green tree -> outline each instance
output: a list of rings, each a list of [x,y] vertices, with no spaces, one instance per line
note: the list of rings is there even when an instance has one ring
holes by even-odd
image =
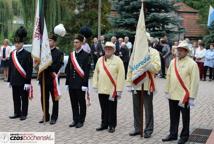
[[[165,35],[172,37],[174,33],[175,34],[179,33],[182,29],[180,23],[179,17],[175,14],[176,7],[174,7],[174,3],[170,0],[144,0],[145,21],[146,25],[147,31],[150,32],[153,37],[159,37],[159,38]],[[114,6],[117,12],[118,12],[118,16],[116,17],[111,18],[111,21],[114,28],[111,32],[117,36],[123,36],[127,35],[133,38],[134,38],[140,10],[141,6],[141,0],[119,0],[115,1]]]
[[[214,43],[214,21],[209,28],[209,34],[205,36],[204,36],[203,40],[205,44],[206,47],[208,47],[210,43]]]
[[[90,27],[92,29],[93,35],[97,34],[97,27],[98,12],[97,14],[98,8],[98,1],[90,0],[54,0],[56,1],[50,0],[45,0],[45,16],[48,29],[49,32],[53,31],[54,26],[55,26],[60,23],[64,24],[65,27],[68,34],[63,38],[59,38],[59,47],[60,47],[66,52],[68,52],[71,44],[70,42],[75,33],[79,33],[81,27],[86,26]],[[34,20],[35,12],[35,0],[21,0],[23,7],[23,11],[25,22],[25,26],[28,27],[30,37],[32,34]],[[110,12],[110,3],[106,0],[102,0],[102,32],[106,32],[110,27],[107,20],[107,16]],[[78,13],[74,13],[77,11],[78,9]],[[30,43],[30,39],[29,37],[29,41]]]
[[[92,30],[93,37],[97,35],[98,27],[98,1],[90,0],[84,1],[86,0],[77,0],[73,1],[67,0],[62,0],[61,3],[64,8],[64,14],[63,19],[62,19],[68,33],[65,38],[61,39],[60,44],[64,46],[65,52],[69,52],[72,47],[71,40],[72,38],[73,40],[74,34],[79,33],[81,28],[86,26]],[[102,0],[102,22],[101,26],[102,28],[102,32],[106,32],[110,27],[110,26],[107,20],[107,14],[109,14],[110,10],[110,5],[108,1],[109,0]],[[90,38],[88,41],[89,41],[90,44]]]
[[[56,1],[50,0],[44,0],[44,5],[45,17],[47,25],[49,31],[51,31],[53,27],[57,24],[57,22],[61,21],[62,14],[61,13],[61,7],[60,0],[54,0]],[[25,26],[31,28],[34,21],[35,16],[36,0],[21,0],[23,10],[23,14],[25,23]]]
[[[0,33],[1,31],[0,38],[1,42],[3,40],[1,39],[8,38],[9,33],[9,29],[12,25],[13,13],[12,8],[12,4],[10,0],[9,1],[3,0],[5,1],[1,0],[0,3]]]

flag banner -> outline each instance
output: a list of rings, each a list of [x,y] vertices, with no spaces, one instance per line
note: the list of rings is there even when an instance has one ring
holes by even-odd
[[[41,55],[40,59],[39,70],[38,74],[39,74],[49,66],[52,64],[52,58],[50,49],[48,36],[46,24],[45,19],[44,22],[44,28],[42,40]]]
[[[129,66],[129,70],[131,73],[131,74],[133,85],[138,85],[143,83],[145,78],[146,78],[145,73],[149,68],[150,66],[151,59],[149,53],[149,49],[146,32],[145,23],[144,13],[143,2],[142,4],[140,14],[136,31],[135,39],[134,44],[133,51],[130,59]]]
[[[209,28],[214,21],[214,10],[212,6],[210,6],[208,18],[208,22],[207,25]]]
[[[38,75],[49,66],[52,64],[52,58],[49,43],[48,34],[45,20],[42,7],[43,7],[43,1],[41,0],[37,0],[37,5],[35,17],[34,31],[33,34],[32,51],[32,55],[34,59],[35,64],[38,65]]]

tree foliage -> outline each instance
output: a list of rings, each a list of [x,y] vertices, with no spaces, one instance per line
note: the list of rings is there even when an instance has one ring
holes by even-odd
[[[12,4],[11,0],[6,1],[0,0],[0,33],[1,31],[0,39],[7,38],[8,36],[9,30],[12,26],[13,11],[12,10]]]
[[[81,28],[85,26],[88,26],[92,31],[93,35],[97,35],[98,20],[98,1],[90,0],[54,0],[56,1],[50,0],[45,0],[45,16],[48,29],[49,32],[53,31],[54,26],[55,26],[60,23],[64,24],[65,27],[68,34],[63,38],[59,38],[59,46],[66,52],[68,52],[71,44],[70,42],[75,33],[79,33]],[[28,27],[28,30],[32,30],[33,28],[34,19],[35,13],[35,0],[20,0],[22,1],[25,23],[26,27]],[[110,27],[107,20],[107,16],[110,12],[110,4],[108,0],[102,0],[102,32],[106,32]],[[79,13],[75,13],[75,9],[79,11]],[[32,31],[30,31],[28,35],[32,34]],[[29,43],[31,39],[29,37]]]
[[[144,0],[145,22],[147,31],[154,37],[159,37],[159,38],[166,35],[172,37],[174,33],[175,34],[179,33],[181,29],[180,20],[178,16],[175,13],[176,8],[171,0]],[[114,28],[116,28],[109,32],[118,36],[124,36],[125,34],[134,39],[134,37],[139,16],[141,5],[141,0],[118,0],[113,3],[115,8],[118,13],[118,17],[113,17],[111,18],[111,22]],[[122,35],[117,35],[120,34]]]

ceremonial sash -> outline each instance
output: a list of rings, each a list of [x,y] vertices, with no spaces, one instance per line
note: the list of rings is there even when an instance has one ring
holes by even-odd
[[[26,73],[24,69],[23,69],[16,56],[16,50],[12,52],[12,60],[15,67],[21,76],[26,79]],[[28,91],[28,95],[29,99],[32,99],[33,97],[33,87],[31,83],[30,89]]]
[[[189,99],[189,97],[190,95],[188,90],[184,83],[184,82],[181,77],[178,71],[177,67],[176,63],[177,65],[176,61],[177,61],[175,57],[174,64],[174,68],[176,76],[180,84],[181,85],[185,92],[185,94],[182,98],[179,103],[179,105],[184,107],[185,103],[187,103]]]
[[[52,95],[54,96],[55,100],[59,100],[61,95],[61,92],[59,88],[58,77],[58,73],[57,75],[54,71],[52,74],[51,72],[51,75],[53,79],[52,78],[53,87],[53,91]]]
[[[139,84],[139,82],[141,82],[146,78],[147,74],[149,79],[150,80],[149,89],[150,92],[154,92],[155,91],[155,87],[154,80],[152,76],[151,72],[147,71],[148,72],[144,72],[143,75],[142,75],[133,81],[134,86],[135,85]]]
[[[15,67],[21,76],[26,79],[26,72],[25,71],[20,64],[16,56],[16,51],[13,51],[12,54],[12,60],[14,64]]]
[[[149,77],[150,83],[150,84],[149,88],[150,92],[154,92],[155,90],[154,78],[153,77],[151,73],[151,72],[148,71],[147,73]]]
[[[111,74],[107,68],[105,64],[105,58],[103,55],[103,60],[102,61],[104,70],[106,73],[108,77],[112,83],[114,87],[114,92],[113,90],[112,98],[109,99],[114,100],[117,94],[116,89],[116,83],[113,78]]]
[[[84,72],[80,66],[76,59],[75,52],[71,52],[73,53],[70,53],[71,61],[73,65],[75,70],[80,77],[83,78],[84,78],[84,74],[85,76]]]

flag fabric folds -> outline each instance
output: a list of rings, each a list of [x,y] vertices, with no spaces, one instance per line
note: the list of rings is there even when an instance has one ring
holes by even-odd
[[[33,34],[32,51],[32,55],[34,59],[34,61],[38,67],[38,75],[49,66],[50,66],[52,62],[52,58],[49,43],[48,34],[45,20],[44,16],[43,7],[43,0],[37,0],[37,5],[35,17],[34,30]]]
[[[214,21],[214,10],[212,6],[210,6],[208,18],[208,22],[207,25],[209,28]]]
[[[148,69],[149,69],[151,60],[149,53],[149,49],[146,32],[145,24],[144,11],[143,6],[143,2],[142,4],[140,14],[136,31],[135,40],[132,54],[130,59],[128,73],[131,73],[131,77],[133,85],[138,85],[143,83],[145,78],[145,74]]]

